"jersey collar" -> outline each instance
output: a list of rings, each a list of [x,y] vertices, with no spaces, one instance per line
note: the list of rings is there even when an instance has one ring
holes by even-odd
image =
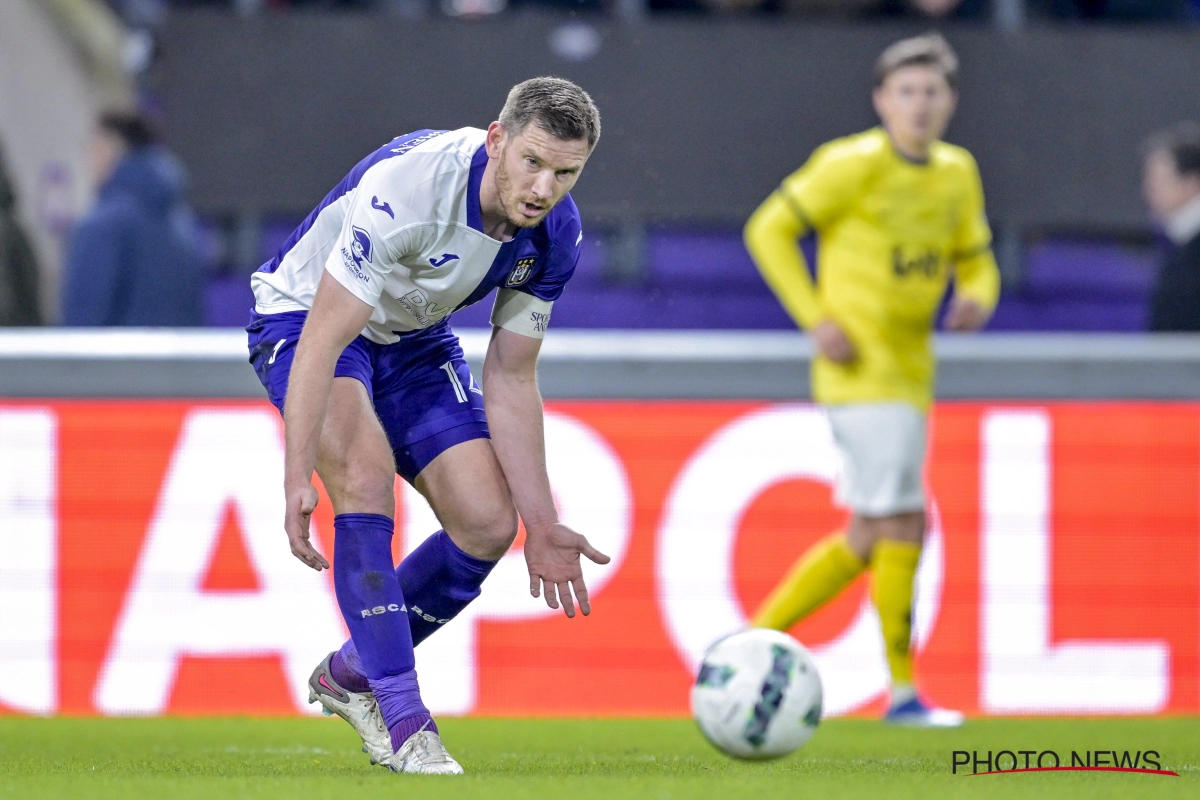
[[[925,167],[930,164],[932,156],[932,148],[929,156],[924,159],[918,159],[910,157],[901,151],[896,145],[890,134],[881,125],[880,129],[883,133],[889,147],[896,158],[909,165],[916,167]]]
[[[486,144],[481,144],[472,158],[468,181],[467,210],[467,219],[469,227],[483,233],[480,194],[481,183],[488,160]]]

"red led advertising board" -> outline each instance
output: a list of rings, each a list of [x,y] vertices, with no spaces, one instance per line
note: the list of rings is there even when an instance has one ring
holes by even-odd
[[[316,574],[291,557],[282,529],[282,425],[274,408],[259,402],[46,401],[0,403],[0,711],[44,714],[289,714],[310,712],[305,684],[311,670],[345,635],[328,573]],[[973,714],[1142,714],[1200,711],[1200,403],[946,403],[933,410],[929,472],[930,531],[920,571],[914,615],[918,681],[932,701]],[[708,643],[739,627],[806,546],[845,523],[830,494],[839,463],[821,410],[806,404],[643,402],[551,402],[546,413],[550,474],[561,516],[614,559],[608,567],[586,566],[594,613],[570,621],[531,597],[518,549],[501,560],[476,604],[418,648],[417,661],[426,702],[435,713],[491,715],[683,715],[694,666]],[[828,715],[879,711],[887,678],[875,614],[867,599],[868,575],[791,632],[814,652],[823,678]],[[438,527],[415,491],[398,483],[397,558]],[[331,554],[332,511],[326,498],[314,518],[315,539]]]

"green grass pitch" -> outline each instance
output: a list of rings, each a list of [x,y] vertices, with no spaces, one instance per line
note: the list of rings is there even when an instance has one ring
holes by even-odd
[[[603,798],[721,798],[873,798],[1200,798],[1200,719],[976,720],[953,731],[908,731],[861,719],[826,721],[810,744],[791,757],[767,763],[736,762],[713,751],[689,720],[549,720],[445,719],[441,724],[444,740],[469,773],[461,778],[394,775],[369,765],[349,727],[337,719],[0,719],[0,798],[221,798],[338,798],[410,797],[433,798]],[[953,750],[1074,750],[1158,750],[1163,768],[1178,771],[1182,777],[1088,772],[963,777],[950,774]]]

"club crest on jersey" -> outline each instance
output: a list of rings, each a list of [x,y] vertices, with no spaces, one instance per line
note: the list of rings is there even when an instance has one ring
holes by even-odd
[[[355,264],[361,266],[363,260],[371,264],[372,256],[372,242],[370,236],[367,231],[356,226],[352,228],[353,240],[351,247],[353,257]]]
[[[536,257],[528,257],[518,259],[506,282],[506,286],[510,287],[514,287],[522,285],[529,279],[534,265],[536,261]]]

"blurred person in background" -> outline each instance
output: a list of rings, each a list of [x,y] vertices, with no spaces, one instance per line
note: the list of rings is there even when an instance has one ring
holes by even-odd
[[[991,14],[988,0],[884,0],[879,6],[879,11],[883,16],[933,19],[938,20],[987,20]]]
[[[18,220],[15,189],[8,175],[2,150],[0,150],[0,326],[33,326],[42,324],[39,302],[39,275],[36,257],[29,239]]]
[[[999,282],[977,165],[968,151],[940,141],[956,106],[957,57],[942,36],[930,34],[894,43],[877,60],[873,101],[883,126],[824,144],[758,208],[745,226],[746,245],[764,277],[794,320],[811,333],[817,349],[812,368],[813,398],[825,407],[843,463],[836,499],[852,511],[849,525],[809,548],[755,614],[751,625],[786,631],[840,593],[868,568],[873,572],[871,596],[879,615],[892,686],[887,722],[928,728],[962,724],[962,714],[929,706],[916,692],[911,648],[913,586],[926,530],[923,476],[934,373],[932,333],[938,308],[952,279],[955,289],[945,323],[953,331],[976,331],[986,323],[999,297]],[[815,287],[797,240],[810,231],[818,235],[818,274]]]
[[[93,177],[98,188],[95,206],[81,219],[72,235],[64,273],[63,324],[69,326],[199,326],[202,322],[201,261],[193,214],[184,199],[185,177],[181,163],[163,147],[149,122],[138,113],[110,111],[101,116],[94,138],[92,156]]]
[[[1185,121],[1159,133],[1148,141],[1144,165],[1143,194],[1151,211],[1173,245],[1162,265],[1152,299],[1150,329],[1157,331],[1200,331],[1200,124]]]
[[[777,13],[796,16],[853,18],[872,17],[900,17],[957,20],[987,19],[990,12],[988,0],[648,0],[647,7],[652,11],[678,11],[726,13],[754,12]]]
[[[1121,22],[1183,22],[1193,17],[1196,7],[1194,0],[1029,0],[1030,11],[1059,19],[1099,20]]]

